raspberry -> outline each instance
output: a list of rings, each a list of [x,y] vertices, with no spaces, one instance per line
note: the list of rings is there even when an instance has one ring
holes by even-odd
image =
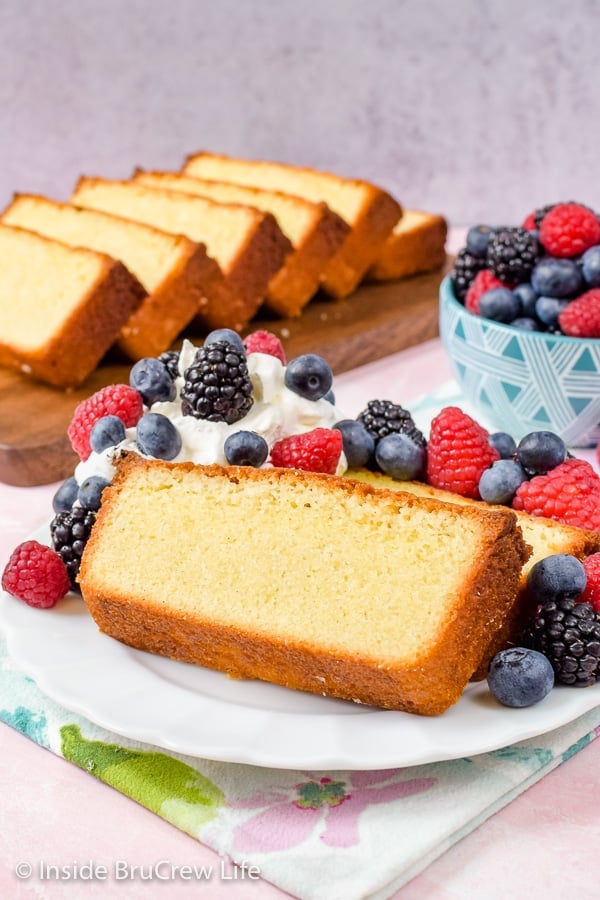
[[[427,481],[434,486],[474,499],[479,499],[478,485],[482,474],[492,463],[500,458],[499,452],[489,444],[489,434],[483,427],[457,407],[445,407],[432,421],[428,446]]]
[[[29,540],[19,545],[12,553],[2,575],[2,589],[33,607],[40,608],[50,608],[66,595],[71,588],[67,569],[62,559],[53,549],[34,540]]]
[[[585,590],[577,597],[578,602],[586,602],[590,603],[596,612],[600,615],[600,551],[589,556],[583,560],[583,565],[587,579],[587,584]]]
[[[274,467],[294,468],[333,475],[335,474],[343,446],[342,435],[339,430],[319,427],[305,433],[290,436],[277,441],[273,446],[271,452],[271,461]]]
[[[480,297],[489,290],[502,287],[506,287],[502,281],[496,277],[490,269],[482,269],[475,277],[466,294],[465,301],[465,307],[471,312],[477,315],[480,315],[479,306]]]
[[[582,253],[590,247],[600,243],[600,223],[594,212],[577,203],[563,203],[555,206],[544,216],[540,228],[540,240],[547,252],[558,257],[572,257]]]
[[[514,509],[525,511],[534,516],[541,516],[593,531],[600,531],[600,478],[588,462],[580,459],[568,459],[544,475],[537,476],[519,486],[512,504]]]
[[[280,340],[276,335],[270,332],[262,330],[258,330],[248,334],[244,340],[244,344],[247,354],[258,352],[273,356],[279,359],[283,365],[287,364],[284,350]]]
[[[91,452],[91,448],[89,439],[92,428],[99,419],[109,415],[114,415],[121,419],[126,427],[134,427],[143,414],[143,402],[140,394],[127,384],[116,384],[106,386],[82,402],[76,407],[68,430],[68,434],[73,448],[82,460],[87,460]]]
[[[531,212],[525,219],[522,224],[522,228],[528,231],[533,231],[537,229],[537,226],[535,218],[535,213]]]
[[[559,313],[558,322],[563,333],[570,336],[596,338],[600,337],[600,288],[594,288],[587,291],[572,301]]]

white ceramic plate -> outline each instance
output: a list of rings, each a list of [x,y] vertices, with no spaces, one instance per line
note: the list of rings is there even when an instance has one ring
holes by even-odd
[[[492,698],[485,683],[469,686],[460,701],[443,715],[432,718],[382,710],[303,693],[256,681],[235,681],[220,673],[134,650],[100,633],[80,598],[71,596],[50,610],[37,610],[5,594],[0,599],[0,624],[6,633],[10,655],[53,700],[115,733],[184,754],[225,761],[281,768],[316,769],[383,769],[471,756],[515,743],[559,727],[600,704],[600,684],[584,689],[555,688],[541,703],[526,709],[505,709]],[[48,541],[47,528],[33,535],[39,541]]]

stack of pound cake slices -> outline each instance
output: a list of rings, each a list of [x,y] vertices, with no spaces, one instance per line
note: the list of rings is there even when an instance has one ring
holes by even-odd
[[[79,180],[70,201],[79,206],[131,219],[173,234],[182,234],[192,241],[203,243],[208,253],[218,264],[224,278],[201,313],[208,328],[228,327],[239,331],[253,318],[264,300],[270,280],[281,267],[292,246],[271,214],[262,212],[254,207],[222,203],[177,191],[156,188],[133,182],[84,177]]]
[[[76,387],[91,373],[118,336],[123,326],[144,300],[146,293],[142,284],[122,263],[102,253],[80,247],[74,248],[31,231],[0,223],[0,254],[2,261],[0,272],[0,364],[61,388]]]
[[[188,157],[183,169],[184,174],[207,180],[226,182],[290,194],[315,203],[325,202],[330,209],[341,217],[350,228],[340,248],[326,267],[321,280],[323,289],[334,298],[344,298],[354,291],[376,259],[402,214],[402,207],[388,192],[369,182],[345,178],[329,173],[287,164],[239,159],[203,152]]]
[[[233,677],[257,678],[292,688],[392,709],[435,716],[455,703],[476,670],[486,663],[496,647],[495,639],[516,605],[522,566],[530,553],[512,511],[462,507],[400,492],[379,490],[350,479],[286,469],[261,469],[166,463],[129,454],[118,462],[116,478],[107,490],[83,556],[79,579],[84,601],[101,631],[136,648],[223,671]],[[162,523],[176,520],[179,526],[175,540],[166,540]]]
[[[333,298],[346,297],[363,278],[383,280],[438,266],[444,257],[445,221],[440,217],[402,212],[401,207],[387,192],[373,184],[287,164],[239,160],[202,152],[189,157],[181,173],[136,171],[129,181],[82,177],[67,204],[25,193],[17,196],[0,217],[4,230],[15,228],[46,238],[46,248],[60,242],[54,259],[74,259],[81,248],[120,261],[119,291],[100,317],[86,290],[81,296],[63,291],[60,273],[52,272],[55,289],[71,296],[71,308],[62,307],[65,321],[50,317],[40,345],[32,346],[33,333],[24,342],[10,309],[2,310],[0,338],[3,348],[0,362],[59,386],[80,384],[114,342],[129,359],[156,356],[170,347],[192,321],[201,333],[218,328],[245,329],[263,304],[276,316],[297,317],[321,287]],[[89,353],[84,342],[72,347],[63,361],[57,359],[77,331],[72,323],[83,316],[98,352]],[[46,301],[41,292],[37,307],[33,272],[25,272],[21,283],[30,300],[29,317],[43,318]],[[0,272],[0,302],[10,308],[13,293],[7,270]],[[123,292],[124,267],[129,275],[130,301],[117,300]],[[24,247],[28,237],[21,235],[18,246]],[[32,241],[32,256],[40,245]]]
[[[129,220],[32,195],[17,195],[2,217],[2,223],[29,229],[73,247],[86,247],[120,260],[145,288],[147,295],[141,304],[121,328],[117,341],[121,350],[132,359],[158,355],[175,340],[184,328],[210,304],[209,298],[217,297],[223,278],[217,264],[207,253],[203,244],[196,243],[181,235],[172,234]]]
[[[280,192],[222,182],[201,179],[177,173],[136,171],[133,181],[152,187],[175,190],[208,198],[221,203],[246,204],[274,216],[293,248],[284,261],[283,265],[269,282],[264,305],[274,313],[286,317],[297,317],[319,288],[321,277],[330,261],[341,247],[350,230],[349,225],[323,202],[315,202]]]

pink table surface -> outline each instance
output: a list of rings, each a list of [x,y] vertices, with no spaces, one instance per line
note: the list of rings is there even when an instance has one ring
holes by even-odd
[[[191,896],[200,889],[188,882],[151,883],[147,881],[55,883],[17,880],[13,871],[19,860],[64,865],[91,861],[112,868],[117,860],[145,867],[164,859],[177,866],[205,863],[219,871],[217,855],[142,807],[4,725],[0,724],[0,785],[4,823],[0,835],[0,897],[84,898],[106,896],[142,898]],[[534,897],[595,896],[600,872],[597,849],[600,834],[600,740],[596,740],[452,848],[394,896],[406,900],[473,898],[480,900]],[[335,387],[339,407],[354,416],[369,398],[383,397],[405,404],[452,377],[438,339],[337,377]],[[21,489],[0,484],[0,568],[15,545],[51,516],[51,498],[57,485]],[[220,881],[217,873],[212,881],[202,884],[201,897],[273,898],[287,895],[264,881]]]

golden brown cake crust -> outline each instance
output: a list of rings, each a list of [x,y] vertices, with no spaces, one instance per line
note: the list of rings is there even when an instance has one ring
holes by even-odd
[[[270,281],[284,264],[286,258],[293,250],[292,244],[281,230],[273,214],[258,213],[261,217],[257,227],[245,247],[227,273],[227,281],[232,288],[243,300],[245,306],[243,319],[231,326],[240,330],[256,314],[266,297]]]
[[[270,280],[264,306],[277,315],[288,317],[297,317],[319,288],[320,280],[329,262],[340,248],[350,229],[346,222],[324,203],[316,203],[288,194],[254,187],[204,179],[180,173],[152,172],[136,169],[132,181],[203,196],[224,203],[244,203],[263,211],[272,213],[278,221],[284,234],[287,230],[277,213],[284,201],[289,214],[293,210],[305,219],[310,218],[312,222],[299,241],[292,240],[293,248],[287,255],[282,266]],[[234,193],[234,199],[230,199],[231,189]]]
[[[227,327],[240,331],[255,314],[265,298],[269,281],[283,263],[286,256],[291,250],[291,244],[281,231],[274,217],[252,210],[254,225],[243,241],[238,241],[239,247],[237,254],[225,271],[220,265],[221,278],[214,272],[209,287],[205,292],[207,302],[203,305],[200,315],[200,324],[207,329]],[[105,210],[121,216],[150,224],[147,218],[139,218],[129,210],[126,196],[119,198],[118,213],[113,204],[90,202],[86,192],[99,188],[115,186],[119,190],[138,189],[171,197],[197,211],[198,221],[223,207],[242,211],[244,221],[247,225],[250,208],[234,204],[221,204],[209,199],[160,187],[149,187],[139,182],[113,181],[106,179],[81,176],[71,196],[71,202],[86,207]],[[200,235],[182,233],[194,242],[200,242]],[[212,256],[210,245],[207,252]]]
[[[433,270],[442,266],[446,258],[445,245],[447,234],[447,222],[441,215],[417,212],[422,217],[406,230],[396,228],[385,241],[375,261],[366,274],[367,280],[387,281]],[[404,216],[411,215],[409,210]]]
[[[271,489],[308,485],[340,497],[346,492],[392,509],[416,507],[419,511],[444,511],[449,507],[436,501],[388,490],[378,491],[371,486],[346,479],[287,470],[209,467],[144,461],[132,454],[120,462],[114,484],[107,490],[82,562],[80,580],[84,600],[101,631],[140,649],[221,670],[234,677],[258,678],[293,688],[384,707],[435,716],[456,702],[490,644],[490,631],[500,628],[515,602],[521,568],[529,552],[516,525],[516,517],[509,511],[488,512],[466,507],[451,514],[474,519],[481,530],[481,554],[464,578],[460,601],[442,620],[439,640],[409,665],[382,664],[377,658],[324,649],[314,643],[297,639],[286,640],[209,620],[192,613],[177,617],[168,607],[168,597],[159,609],[139,598],[127,596],[127,590],[106,592],[94,580],[94,556],[102,544],[104,527],[121,492],[127,490],[129,479],[143,473],[146,466],[159,467],[167,481],[185,478],[220,478],[237,485],[266,479]]]
[[[95,285],[72,312],[60,332],[55,334],[38,352],[26,353],[0,339],[0,364],[10,367],[54,386],[67,388],[79,386],[96,367],[104,355],[116,340],[123,325],[140,305],[146,296],[146,290],[122,263],[101,254],[94,254],[104,260],[103,270]],[[59,244],[40,235],[31,233],[34,239],[53,244]],[[62,243],[60,246],[75,254],[81,252]]]
[[[271,279],[264,305],[279,316],[294,317],[300,315],[302,310],[318,290],[321,278],[326,270],[329,263],[342,246],[350,231],[348,224],[324,204],[316,204],[319,213],[314,228],[302,245],[295,248],[295,252],[287,258],[281,270]]]
[[[532,516],[524,511],[516,511],[517,521],[523,532],[525,539],[533,541],[531,529],[544,531],[547,536],[548,548],[545,554],[556,553],[569,554],[581,559],[593,553],[600,552],[600,533],[589,531],[548,519]],[[512,608],[503,625],[492,637],[487,651],[473,676],[473,680],[480,680],[486,677],[489,660],[500,650],[517,643],[525,627],[535,610],[536,601],[528,595],[526,588],[526,576],[529,569],[541,557],[532,554],[522,574],[518,601]],[[393,483],[395,490],[413,493],[417,496],[426,496],[443,502],[486,509],[505,509],[500,506],[489,505],[483,501],[465,498],[420,482],[394,482],[385,474],[362,470],[348,470],[347,477],[361,480],[366,477],[366,482],[378,488],[388,488]]]
[[[353,224],[350,232],[340,249],[328,266],[322,281],[323,288],[333,298],[342,299],[354,291],[375,259],[376,259],[389,235],[402,214],[402,207],[392,196],[372,184],[370,201],[365,204],[359,217]]]
[[[225,326],[211,324],[215,320],[211,305],[211,299],[217,296],[222,279],[222,275],[216,262],[208,255],[204,246],[182,238],[187,248],[181,256],[178,264],[145,300],[122,329],[118,344],[119,348],[131,359],[157,356],[168,348],[186,326],[197,316],[206,329]],[[219,313],[216,319],[219,323],[231,321]]]
[[[362,191],[364,196],[360,210],[347,223],[351,229],[340,249],[329,263],[322,278],[322,287],[334,299],[344,298],[354,291],[377,256],[385,241],[400,218],[402,211],[400,204],[387,192],[378,186],[364,180],[343,178],[338,175],[301,166],[275,162],[237,159],[204,151],[189,154],[182,168],[182,173],[201,178],[214,178],[239,184],[262,186],[271,181],[271,174],[276,172],[276,180],[271,182],[271,186],[280,191],[314,200],[318,199],[328,203],[328,197],[322,194],[323,179],[343,191],[345,187]],[[232,174],[231,166],[248,168],[243,178]],[[329,205],[344,218],[344,213],[329,199]],[[224,168],[217,176],[213,163]],[[289,182],[290,174],[293,180],[291,188]]]

